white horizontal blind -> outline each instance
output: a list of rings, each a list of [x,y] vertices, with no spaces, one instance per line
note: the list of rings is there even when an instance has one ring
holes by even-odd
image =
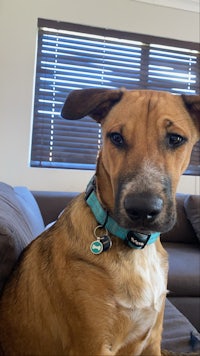
[[[165,89],[172,92],[179,94],[195,94],[197,91],[199,83],[197,77],[198,69],[198,52],[180,48],[165,46],[151,44],[149,52],[148,77],[148,82],[152,89],[159,90]]]
[[[88,117],[78,121],[67,121],[60,118],[60,112],[67,95],[71,90],[84,88],[99,87],[111,88],[125,86],[128,88],[138,88],[140,80],[141,45],[132,41],[122,40],[84,33],[71,31],[56,31],[53,29],[41,28],[39,32],[36,84],[34,119],[32,153],[32,158],[31,162],[32,166],[75,168],[94,169],[97,152],[101,139],[100,129],[96,123]]]
[[[198,79],[198,54],[196,50],[183,49],[154,44],[146,41],[146,37],[122,32],[105,30],[83,26],[63,23],[41,19],[38,23],[39,27],[35,93],[34,115],[32,141],[31,166],[41,167],[89,169],[94,169],[95,165],[97,152],[101,144],[101,136],[100,127],[91,119],[87,117],[77,121],[69,121],[61,118],[60,114],[64,101],[71,90],[96,87],[111,88],[124,87],[128,89],[151,89],[166,90],[176,93],[197,93],[199,84]]]

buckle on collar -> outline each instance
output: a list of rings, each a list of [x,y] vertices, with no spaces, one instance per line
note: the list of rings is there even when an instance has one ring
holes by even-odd
[[[89,182],[86,189],[85,194],[85,199],[87,202],[87,200],[92,192],[96,190],[96,179],[95,175],[94,175]]]
[[[130,231],[127,234],[125,241],[128,246],[134,248],[139,249],[143,249],[147,244],[151,236],[152,235],[146,235],[141,233]]]

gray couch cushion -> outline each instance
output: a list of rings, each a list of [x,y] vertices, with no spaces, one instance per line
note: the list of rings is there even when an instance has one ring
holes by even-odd
[[[200,280],[199,276],[200,266],[200,246],[197,242],[197,244],[168,243],[163,243],[164,248],[167,250],[169,257],[169,266],[168,287],[171,297],[180,296],[184,297],[188,296],[193,297],[200,297]]]
[[[18,186],[20,187],[14,187],[15,194],[18,199],[19,202],[24,215],[26,218],[32,233],[34,237],[38,236],[44,229],[44,224],[42,216],[40,210],[36,201],[34,197],[30,191],[25,187]]]
[[[184,205],[187,217],[191,224],[192,224],[193,228],[194,229],[199,240],[200,242],[200,196],[196,195],[190,195],[185,199],[184,204]]]
[[[16,253],[14,239],[5,232],[5,235],[4,233],[0,227],[0,292],[5,282],[11,271],[16,260],[17,255]]]
[[[162,344],[162,349],[170,350],[178,353],[195,351],[200,350],[200,346],[199,342],[200,338],[200,334],[198,332],[194,327],[187,319],[173,304],[166,300],[165,312],[164,317],[163,333]]]
[[[15,262],[21,252],[44,228],[44,224],[41,215],[32,195],[27,188],[16,189],[16,191],[10,186],[4,183],[0,182],[0,288],[2,287]]]
[[[185,243],[192,244],[198,242],[198,238],[197,237],[194,229],[190,220],[188,220],[184,206],[185,199],[187,199],[188,195],[186,194],[178,193],[176,194],[177,216],[177,220],[173,228],[173,229],[166,233],[161,234],[161,241],[164,242],[170,242]]]

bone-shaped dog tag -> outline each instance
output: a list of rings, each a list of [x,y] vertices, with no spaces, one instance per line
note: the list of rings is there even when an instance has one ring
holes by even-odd
[[[103,245],[101,241],[97,240],[95,241],[93,241],[90,246],[90,249],[92,253],[96,255],[101,253],[103,250]]]

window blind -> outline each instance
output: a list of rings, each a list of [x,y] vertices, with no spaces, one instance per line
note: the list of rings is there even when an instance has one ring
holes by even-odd
[[[64,101],[71,90],[97,87],[110,88],[145,89],[166,90],[176,94],[187,93],[192,94],[199,93],[199,52],[195,44],[190,44],[130,33],[59,22],[48,20],[38,19],[38,41],[33,124],[31,158],[31,166],[36,167],[68,168],[85,169],[95,169],[96,157],[101,144],[101,130],[99,125],[88,117],[75,121],[61,119],[60,114]],[[198,143],[193,152],[192,158],[186,174],[200,174],[200,147]]]

